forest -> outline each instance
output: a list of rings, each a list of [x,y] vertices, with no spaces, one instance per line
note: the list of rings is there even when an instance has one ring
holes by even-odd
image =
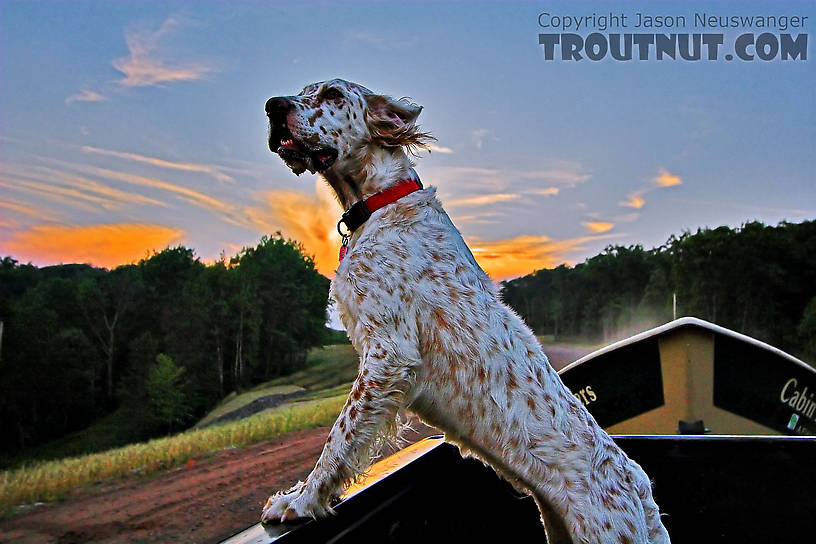
[[[551,335],[556,338],[608,343],[669,321],[673,318],[673,302],[676,296],[677,317],[694,316],[759,339],[801,358],[811,364],[816,363],[816,221],[768,226],[758,222],[745,223],[739,228],[720,227],[673,235],[660,247],[646,250],[641,246],[609,246],[600,254],[572,267],[565,264],[502,283],[503,298],[539,335]]]
[[[0,464],[20,453],[95,423],[99,435],[76,446],[82,451],[104,449],[186,428],[229,393],[290,371],[303,363],[309,348],[327,343],[326,323],[329,280],[317,272],[313,261],[298,243],[278,236],[262,238],[258,246],[243,249],[238,255],[206,265],[186,247],[171,247],[133,264],[108,270],[75,263],[40,268],[4,257],[0,271],[0,315],[2,338],[0,357]],[[69,449],[59,454],[83,453]]]
[[[96,451],[183,430],[203,416],[225,396],[302,367],[309,348],[336,341],[339,333],[325,328],[329,280],[317,272],[301,245],[277,234],[228,258],[205,264],[188,247],[171,247],[133,264],[109,270],[78,264],[38,267],[4,257],[0,275],[0,469],[23,459],[60,456]],[[610,342],[671,320],[675,296],[678,316],[695,316],[763,340],[813,364],[816,360],[816,221],[769,226],[752,221],[736,229],[724,227],[682,233],[656,248],[613,246],[575,266],[562,265],[502,283],[502,297],[540,335],[550,335],[558,341],[590,343]]]

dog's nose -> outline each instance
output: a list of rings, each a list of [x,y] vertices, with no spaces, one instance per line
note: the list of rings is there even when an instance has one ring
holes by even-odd
[[[291,101],[285,97],[273,97],[268,100],[265,105],[265,109],[267,116],[273,116],[283,114],[291,108]]]

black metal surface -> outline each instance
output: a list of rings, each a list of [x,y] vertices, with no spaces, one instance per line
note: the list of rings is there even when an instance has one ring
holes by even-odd
[[[279,543],[359,543],[368,542],[391,543],[499,541],[509,533],[529,535],[535,543],[545,539],[537,508],[531,499],[517,494],[508,483],[498,478],[492,469],[473,459],[462,459],[457,448],[449,444],[442,444],[433,450],[338,506],[338,515],[318,522],[309,522],[278,539]]]
[[[653,480],[655,497],[665,515],[664,522],[674,543],[713,542],[813,542],[816,538],[816,495],[812,484],[816,481],[816,438],[699,436],[668,437],[613,437],[626,453],[639,463]]]
[[[586,407],[601,426],[606,428],[664,405],[665,402],[658,337],[651,337],[629,345],[623,346],[577,365],[565,368],[559,374],[562,381]]]
[[[813,542],[816,534],[816,500],[813,485],[816,480],[816,442],[815,438],[691,436],[629,437],[614,437],[617,443],[646,470],[655,483],[655,497],[665,514],[664,521],[674,543],[725,542]],[[520,496],[488,467],[472,459],[463,459],[453,445],[443,444],[337,506],[337,516],[295,527],[271,527],[269,535],[254,542],[315,543],[491,542],[514,541],[545,542],[544,532],[533,499]],[[277,537],[282,529],[289,532]]]
[[[781,433],[795,435],[816,435],[816,400],[813,393],[816,389],[816,372],[808,366],[797,364],[780,354],[722,335],[716,335],[714,346],[713,405],[767,426]]]

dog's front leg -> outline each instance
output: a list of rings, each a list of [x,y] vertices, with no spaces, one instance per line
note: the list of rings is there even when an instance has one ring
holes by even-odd
[[[300,482],[287,491],[278,493],[270,497],[265,506],[261,518],[263,522],[274,522],[306,517],[316,518],[324,516],[332,511],[329,502],[340,495],[345,485],[367,469],[374,440],[396,420],[397,411],[403,407],[413,382],[413,363],[419,358],[397,353],[384,346],[393,345],[392,341],[371,339],[371,346],[361,358],[361,368],[348,399],[330,432],[320,457],[311,473],[304,482]]]

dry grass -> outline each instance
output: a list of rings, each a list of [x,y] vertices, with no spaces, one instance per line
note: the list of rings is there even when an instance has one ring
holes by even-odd
[[[183,464],[192,458],[204,456],[226,447],[251,445],[285,433],[333,423],[347,398],[343,395],[299,403],[264,412],[242,420],[201,430],[193,430],[174,436],[131,445],[105,452],[60,460],[44,462],[0,473],[0,507],[57,499],[73,488],[103,479],[134,474],[144,475]]]
[[[193,429],[177,435],[97,453],[51,461],[39,461],[11,470],[0,472],[0,514],[17,504],[56,500],[73,488],[101,480],[134,474],[145,475],[181,465],[193,458],[202,457],[224,448],[247,446],[290,432],[333,423],[341,409],[358,369],[358,359],[351,345],[343,344],[314,349],[309,353],[307,367],[291,375],[262,384],[243,394],[228,396],[206,419],[212,419],[223,413],[236,409],[257,398],[270,394],[283,394],[305,389],[307,393],[297,400],[240,420],[200,429]]]

